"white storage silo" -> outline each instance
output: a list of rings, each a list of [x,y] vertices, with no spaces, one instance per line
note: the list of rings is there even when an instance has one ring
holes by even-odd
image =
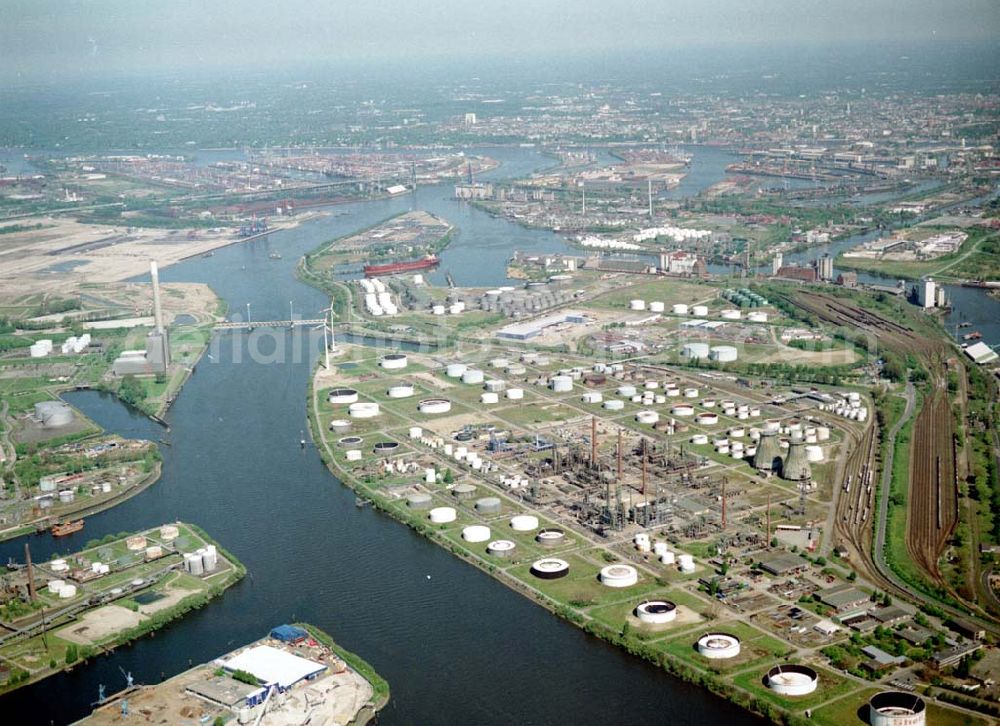
[[[494,392],[484,392],[480,395],[481,403],[484,404],[497,404],[499,400],[499,394]]]
[[[521,532],[533,531],[539,527],[539,521],[537,517],[533,515],[521,515],[516,515],[510,519],[510,526],[513,530]]]
[[[659,301],[653,301],[649,303],[649,309],[651,312],[660,313],[664,312],[665,306],[663,302]]]
[[[438,507],[430,510],[429,517],[430,521],[435,524],[443,524],[453,522],[456,520],[457,515],[455,509],[451,507]]]
[[[688,305],[679,303],[672,306],[672,313],[676,315],[687,315],[689,311]]]
[[[681,571],[687,573],[694,572],[695,568],[694,559],[692,555],[688,554],[681,554],[676,558]]]
[[[709,357],[710,351],[710,346],[705,343],[687,343],[682,348],[682,355],[690,359],[704,359]]]
[[[461,376],[462,382],[466,384],[481,384],[484,380],[484,375],[481,370],[468,368]]]
[[[708,307],[704,305],[694,305],[691,309],[692,315],[696,317],[706,317],[708,314]]]
[[[522,400],[524,397],[524,393],[523,389],[519,388],[511,388],[506,391],[506,397],[511,400]]]
[[[468,369],[468,365],[461,363],[449,363],[446,368],[446,376],[453,378],[461,378]]]
[[[733,346],[713,346],[710,350],[710,359],[720,362],[729,362],[736,361],[738,356],[737,348]]]
[[[489,527],[482,525],[472,525],[465,527],[462,531],[462,538],[466,541],[473,543],[485,542],[490,540],[491,532]]]
[[[572,390],[573,386],[573,381],[572,377],[565,375],[556,375],[551,378],[550,383],[551,389],[555,392],[567,392]]]
[[[624,402],[620,400],[616,399],[612,399],[603,401],[603,408],[607,410],[624,410]]]
[[[601,403],[603,400],[603,393],[596,391],[588,391],[582,394],[581,399],[584,403]]]
[[[644,300],[640,299],[631,299],[629,305],[630,309],[634,311],[642,311],[646,309],[646,304]]]

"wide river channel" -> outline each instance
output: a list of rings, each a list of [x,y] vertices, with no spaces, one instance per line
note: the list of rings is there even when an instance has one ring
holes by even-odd
[[[110,511],[88,518],[84,532],[57,542],[47,535],[30,538],[36,561],[81,548],[88,539],[180,519],[200,525],[248,566],[248,577],[201,610],[128,647],[0,698],[0,723],[63,724],[88,714],[102,683],[113,693],[125,684],[121,669],[149,685],[262,636],[273,624],[310,621],[373,664],[390,683],[393,698],[379,720],[384,724],[730,724],[760,723],[758,719],[699,688],[688,685],[566,623],[388,517],[355,505],[355,496],[326,470],[312,445],[298,446],[306,432],[306,388],[321,345],[317,332],[256,331],[252,334],[226,334],[217,339],[166,416],[169,431],[97,392],[68,393],[65,398],[110,432],[163,442],[163,478],[144,493]],[[163,270],[164,281],[208,282],[237,315],[250,303],[254,319],[287,319],[290,302],[297,317],[317,317],[327,298],[293,277],[298,257],[326,240],[353,232],[413,206],[437,213],[459,228],[433,280],[450,271],[458,285],[496,285],[505,283],[505,264],[515,248],[545,253],[569,251],[557,235],[516,226],[451,200],[450,184],[392,199],[333,207],[333,214]],[[716,149],[699,149],[682,192],[692,194],[721,179],[733,156]],[[552,163],[534,149],[489,149],[504,164],[492,175],[509,179]],[[0,545],[0,561],[23,558],[23,539]],[[977,291],[973,309],[994,303]]]

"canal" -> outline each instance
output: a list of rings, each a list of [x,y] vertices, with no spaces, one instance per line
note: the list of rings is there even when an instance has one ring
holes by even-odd
[[[251,334],[220,335],[166,416],[169,432],[125,408],[116,399],[94,392],[71,393],[65,398],[110,432],[165,442],[163,476],[153,487],[118,507],[87,519],[85,531],[57,542],[47,535],[29,538],[36,561],[79,549],[90,539],[180,519],[200,525],[247,565],[249,576],[206,607],[140,641],[0,699],[4,723],[63,724],[88,713],[102,683],[112,692],[124,686],[124,670],[141,683],[153,683],[257,638],[277,623],[309,620],[373,664],[392,686],[392,700],[379,721],[383,724],[579,724],[632,722],[638,724],[760,723],[754,716],[583,633],[398,523],[368,508],[356,508],[354,495],[326,470],[312,446],[298,446],[305,432],[305,390],[321,345],[317,333],[259,330]],[[327,298],[293,278],[296,259],[322,242],[363,227],[411,206],[410,196],[336,208],[339,213],[162,270],[163,280],[206,282],[238,313],[250,301],[255,319],[286,317],[290,301],[301,316],[315,315]],[[563,245],[555,234],[522,229],[450,200],[449,186],[419,189],[415,204],[445,217],[461,229],[443,259],[458,284],[500,284],[504,279],[504,262],[514,248],[559,250]],[[549,163],[534,151],[511,150],[505,175]],[[0,558],[22,557],[23,540],[0,544]]]

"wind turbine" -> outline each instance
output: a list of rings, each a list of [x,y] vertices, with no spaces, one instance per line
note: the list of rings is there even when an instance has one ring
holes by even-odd
[[[336,345],[333,328],[333,304],[329,307],[320,311],[322,313],[329,313],[329,323],[325,314],[322,325],[317,327],[322,327],[324,335],[324,341],[325,369],[330,370],[330,354],[331,348],[336,351]]]

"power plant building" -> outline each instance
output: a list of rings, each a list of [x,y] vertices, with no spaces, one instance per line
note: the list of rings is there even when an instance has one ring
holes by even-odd
[[[157,263],[151,260],[150,266],[153,297],[154,321],[154,329],[147,335],[145,350],[126,350],[113,362],[113,371],[116,376],[135,375],[156,375],[165,374],[170,364],[170,349],[168,332],[163,321]]]

